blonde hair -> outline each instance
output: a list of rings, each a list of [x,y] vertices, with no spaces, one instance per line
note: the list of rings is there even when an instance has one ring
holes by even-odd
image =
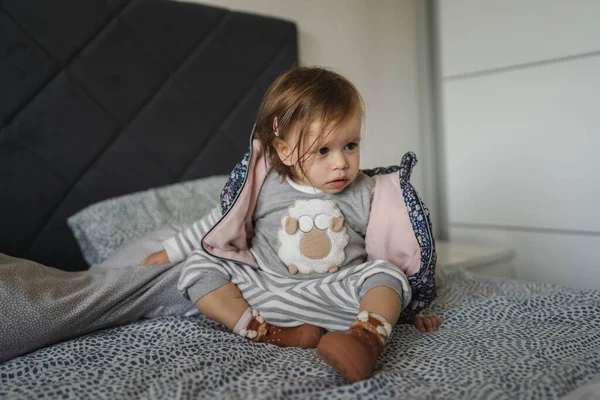
[[[286,165],[280,160],[274,144],[277,139],[285,140],[297,130],[298,134],[297,141],[293,150],[298,156],[300,171],[304,173],[302,165],[311,149],[307,149],[300,155],[300,146],[304,141],[312,123],[319,122],[323,130],[330,128],[329,132],[348,118],[354,116],[357,111],[363,114],[363,101],[356,87],[344,77],[332,71],[317,67],[294,67],[276,79],[266,92],[258,112],[255,131],[255,136],[267,150],[267,157],[272,167],[283,177],[294,177],[294,169]],[[274,121],[277,117],[278,137],[274,132]],[[319,142],[326,136],[325,132],[319,132]]]

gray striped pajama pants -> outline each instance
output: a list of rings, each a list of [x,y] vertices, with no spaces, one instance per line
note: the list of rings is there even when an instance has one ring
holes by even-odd
[[[402,297],[402,307],[407,305],[412,297],[409,283],[402,271],[396,266],[386,261],[370,261],[354,266],[341,268],[338,272],[320,278],[301,280],[282,277],[242,264],[224,260],[213,256],[202,250],[195,250],[188,258],[180,276],[178,288],[186,298],[194,302],[228,282],[234,283],[250,306],[258,311],[267,322],[280,326],[296,326],[306,323],[322,327],[331,331],[345,331],[354,322],[359,311],[360,302],[365,293],[372,288],[379,286],[391,287]]]

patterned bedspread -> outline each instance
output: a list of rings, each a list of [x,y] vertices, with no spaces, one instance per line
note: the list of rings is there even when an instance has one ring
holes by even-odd
[[[384,354],[379,360],[375,376],[367,381],[351,384],[330,370],[317,356],[314,350],[283,349],[263,344],[254,344],[234,335],[218,324],[203,318],[162,317],[101,331],[43,349],[0,365],[0,398],[136,398],[159,399],[225,398],[246,399],[308,398],[421,399],[445,398],[462,399],[556,399],[600,377],[600,291],[571,289],[554,285],[490,279],[462,273],[452,278],[428,311],[443,318],[441,330],[423,335],[408,325],[397,326]]]

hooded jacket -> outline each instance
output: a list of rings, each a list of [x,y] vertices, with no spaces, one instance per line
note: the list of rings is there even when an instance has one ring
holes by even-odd
[[[404,155],[399,166],[362,170],[375,181],[365,240],[368,260],[386,260],[398,266],[408,278],[412,291],[412,299],[399,318],[404,321],[409,321],[431,303],[436,298],[435,274],[436,258],[435,245],[428,211],[409,181],[412,169],[417,161],[415,154],[410,152]],[[271,169],[262,145],[252,134],[250,148],[232,172],[220,196],[221,218],[202,239],[201,244],[204,250],[213,256],[249,265],[258,268],[257,263],[250,251],[250,243],[254,233],[252,218],[261,187]]]

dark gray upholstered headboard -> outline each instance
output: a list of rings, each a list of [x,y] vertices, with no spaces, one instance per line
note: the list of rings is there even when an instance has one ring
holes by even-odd
[[[79,270],[87,268],[66,222],[67,217],[88,205],[104,199],[149,188],[206,176],[229,173],[247,148],[249,136],[261,97],[274,78],[297,62],[296,26],[291,22],[195,4],[163,0],[0,0],[0,172],[0,252],[31,259],[66,270]]]

